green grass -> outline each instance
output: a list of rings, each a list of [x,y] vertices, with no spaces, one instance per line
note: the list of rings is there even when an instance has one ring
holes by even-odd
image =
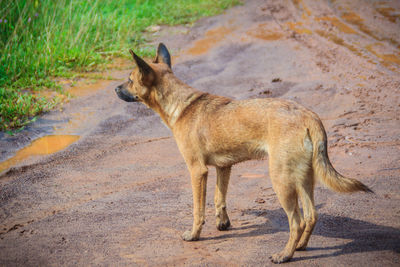
[[[61,90],[54,81],[54,77],[68,77],[73,72],[86,72],[98,69],[110,62],[113,58],[128,55],[127,49],[131,48],[145,56],[154,53],[146,49],[143,33],[147,26],[166,24],[171,25],[195,22],[198,18],[217,14],[239,2],[238,0],[115,0],[94,0],[90,1],[66,0],[18,0],[12,1],[0,0],[0,116],[0,130],[22,127],[36,115],[53,107],[55,101],[35,96],[34,92],[45,88],[53,90]]]
[[[48,110],[55,106],[58,102],[58,99],[54,99],[50,100],[50,101],[43,97],[38,97],[29,93],[21,93],[20,91],[12,90],[8,90],[4,88],[0,88],[0,101],[1,105],[0,114],[0,125],[4,126],[3,130],[7,130],[9,128],[13,128],[22,127],[32,121],[36,119],[35,115],[40,113],[45,110]]]

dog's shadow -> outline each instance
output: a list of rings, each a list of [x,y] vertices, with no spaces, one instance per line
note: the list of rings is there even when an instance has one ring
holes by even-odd
[[[364,221],[346,217],[329,215],[330,214],[319,213],[317,224],[311,237],[317,235],[325,237],[351,240],[345,244],[326,247],[307,247],[307,251],[322,250],[333,250],[333,252],[326,253],[319,255],[307,256],[303,256],[299,253],[290,261],[298,261],[310,259],[326,258],[339,255],[363,252],[384,251],[392,251],[396,253],[400,253],[400,229],[379,225]],[[246,237],[258,236],[282,232],[289,232],[289,227],[286,215],[282,209],[261,211],[257,210],[247,210],[243,213],[266,218],[266,223],[253,225],[251,224],[237,227],[233,226],[228,232],[219,236],[207,238],[208,240],[217,239],[224,239]],[[244,233],[238,233],[239,230],[250,230]]]

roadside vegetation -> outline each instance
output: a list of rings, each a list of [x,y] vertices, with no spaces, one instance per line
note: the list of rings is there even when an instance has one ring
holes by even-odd
[[[34,119],[35,116],[54,107],[62,100],[52,97],[48,98],[39,96],[38,92],[42,90],[53,90],[63,93],[61,88],[54,80],[58,77],[70,77],[78,72],[87,72],[97,70],[103,67],[114,58],[127,56],[126,50],[130,47],[144,56],[149,56],[152,52],[146,50],[143,32],[148,26],[165,24],[170,25],[190,23],[201,17],[214,15],[240,2],[236,0],[103,0],[86,1],[68,0],[26,0],[8,1],[0,0],[0,130],[19,129]]]

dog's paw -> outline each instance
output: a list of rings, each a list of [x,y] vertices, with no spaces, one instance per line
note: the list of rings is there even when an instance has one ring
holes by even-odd
[[[200,238],[193,237],[191,231],[185,231],[182,235],[182,239],[185,241],[196,241]]]
[[[272,255],[269,257],[273,263],[279,264],[282,263],[289,261],[292,258],[288,256],[281,252],[282,253],[277,253]]]
[[[230,221],[229,219],[225,222],[219,221],[221,222],[217,223],[217,228],[219,231],[223,231],[228,229],[229,228],[231,224],[230,225]]]

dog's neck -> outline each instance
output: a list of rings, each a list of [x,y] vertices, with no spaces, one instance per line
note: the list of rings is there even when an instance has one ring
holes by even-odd
[[[173,74],[169,74],[168,77],[163,76],[163,81],[158,84],[160,85],[153,87],[153,88],[148,99],[145,104],[147,105],[160,115],[162,119],[167,126],[172,129],[176,122],[179,118],[183,111],[194,101],[199,97],[205,93],[200,91],[199,91],[189,86],[181,81],[175,76]]]

